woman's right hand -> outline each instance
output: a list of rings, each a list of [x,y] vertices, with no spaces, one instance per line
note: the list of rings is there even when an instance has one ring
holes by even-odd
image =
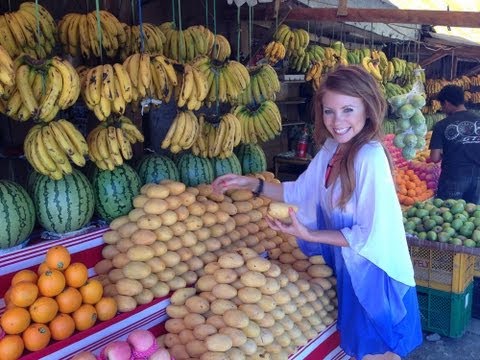
[[[257,178],[253,177],[244,176],[235,174],[227,174],[219,177],[214,180],[211,185],[212,185],[213,191],[219,194],[232,189],[247,189],[252,191],[256,189],[259,181]]]

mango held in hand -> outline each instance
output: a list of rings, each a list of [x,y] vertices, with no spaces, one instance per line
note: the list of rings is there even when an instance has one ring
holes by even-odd
[[[289,208],[291,208],[296,212],[298,211],[298,207],[294,205],[281,202],[271,202],[269,205],[268,211],[268,215],[269,215],[273,218],[277,219],[286,224],[290,224],[293,222],[292,221],[289,214]]]

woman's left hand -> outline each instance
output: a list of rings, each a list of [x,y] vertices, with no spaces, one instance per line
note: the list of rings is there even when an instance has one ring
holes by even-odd
[[[308,240],[311,236],[310,230],[300,223],[296,215],[295,211],[291,208],[289,208],[289,213],[292,223],[290,224],[286,224],[277,219],[275,219],[269,216],[266,216],[266,220],[270,228],[277,231],[284,232],[302,239]]]

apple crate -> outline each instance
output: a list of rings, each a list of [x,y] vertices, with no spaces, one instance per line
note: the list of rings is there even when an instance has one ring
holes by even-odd
[[[422,331],[433,332],[445,336],[453,338],[458,338],[462,336],[470,323],[472,315],[472,304],[473,282],[471,282],[465,291],[459,294],[437,290],[420,286],[417,286],[417,294],[421,315]]]
[[[476,256],[467,254],[418,246],[409,246],[410,254],[414,270],[416,284],[423,287],[449,292],[458,293],[463,293],[473,280]]]

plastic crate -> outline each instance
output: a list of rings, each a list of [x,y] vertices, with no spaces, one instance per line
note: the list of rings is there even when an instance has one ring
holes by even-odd
[[[480,256],[476,256],[475,258],[474,273],[474,277],[480,277]]]
[[[476,256],[472,255],[417,246],[409,246],[410,254],[414,269],[414,273],[416,284],[423,287],[430,288],[447,292],[462,293],[473,282],[474,271]]]
[[[458,294],[450,292],[445,292],[434,289],[417,286],[417,293],[421,316],[422,330],[430,332],[434,332],[441,335],[453,338],[457,338],[463,335],[471,320],[472,310],[473,281],[467,288],[465,292]]]
[[[479,319],[480,319],[480,277],[475,277],[474,279],[473,290],[472,311],[472,317]]]

